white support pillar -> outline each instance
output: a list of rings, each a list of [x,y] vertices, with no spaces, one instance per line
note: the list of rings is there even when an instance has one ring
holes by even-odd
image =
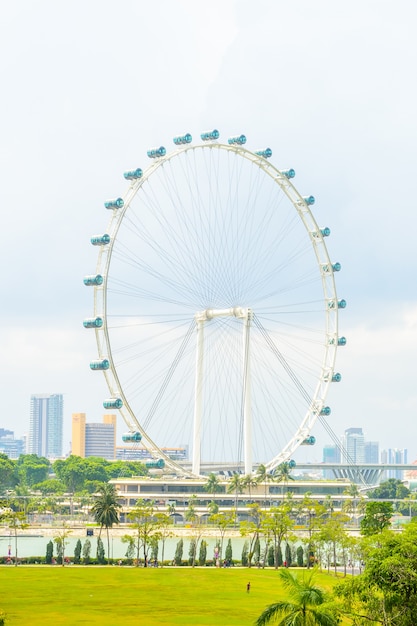
[[[244,390],[243,405],[244,435],[244,459],[245,475],[252,474],[253,465],[252,456],[252,417],[251,394],[250,356],[250,330],[252,318],[252,312],[249,308],[244,319],[243,336],[243,392]]]
[[[202,416],[203,384],[203,358],[204,336],[204,326],[205,320],[201,315],[200,317],[196,316],[197,324],[197,338],[196,361],[195,393],[194,410],[193,454],[192,471],[194,475],[200,475],[201,457],[201,436]]]

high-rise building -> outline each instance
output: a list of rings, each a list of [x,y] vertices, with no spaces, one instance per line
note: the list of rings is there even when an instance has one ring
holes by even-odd
[[[390,449],[386,450],[382,450],[381,455],[381,463],[383,464],[392,465],[407,464],[408,460],[408,453],[407,449]],[[384,472],[384,479],[394,478],[402,481],[404,472],[403,470],[392,468],[394,469]]]
[[[0,428],[0,453],[6,454],[10,459],[18,459],[21,454],[24,454],[25,450],[25,443],[24,439],[15,439],[14,432]]]
[[[41,395],[32,395],[30,402],[30,425],[28,450],[29,454],[33,454],[50,458],[60,458],[62,454],[63,424],[63,394],[43,394]]]
[[[350,428],[346,429],[342,438],[342,461],[349,464],[360,464],[364,463],[364,437],[362,428]]]
[[[103,417],[103,423],[87,423],[85,413],[72,414],[72,454],[83,458],[92,456],[96,456],[111,460],[116,459],[116,432],[117,416],[112,414],[105,414]]]
[[[379,464],[379,442],[373,441],[365,441],[364,446],[364,460],[365,464]]]
[[[341,462],[341,453],[340,446],[332,445],[325,445],[323,448],[323,463],[338,464]],[[323,471],[323,478],[330,479],[334,478],[334,474],[332,470],[327,469]]]

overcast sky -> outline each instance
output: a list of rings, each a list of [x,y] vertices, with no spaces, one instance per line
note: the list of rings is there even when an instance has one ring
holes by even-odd
[[[36,393],[64,393],[65,451],[69,450],[71,413],[85,411],[90,422],[101,420],[105,381],[87,365],[97,352],[93,335],[82,328],[82,319],[92,313],[92,292],[83,286],[82,276],[94,272],[97,253],[88,240],[107,224],[102,200],[124,193],[123,170],[146,162],[146,150],[153,145],[167,144],[176,133],[217,127],[225,137],[240,132],[273,149],[274,165],[295,167],[297,189],[316,198],[315,215],[333,232],[329,245],[332,257],[343,264],[337,279],[338,295],[348,301],[339,325],[349,344],[338,355],[338,368],[344,381],[330,390],[331,427],[340,436],[347,427],[362,426],[368,440],[379,440],[382,447],[408,448],[410,461],[417,457],[417,392],[416,388],[417,320],[416,266],[417,188],[415,182],[417,130],[416,41],[415,32],[417,9],[414,0],[353,0],[343,3],[332,0],[257,0],[151,0],[74,0],[70,3],[22,0],[2,4],[0,23],[0,156],[2,239],[0,253],[2,272],[1,322],[0,326],[2,406],[0,427],[13,429],[18,437],[29,430],[29,395]],[[321,446],[331,441],[317,429],[319,445],[304,454],[310,460],[321,460]]]

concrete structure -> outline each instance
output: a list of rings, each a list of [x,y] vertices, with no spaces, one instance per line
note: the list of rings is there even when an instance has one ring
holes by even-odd
[[[132,445],[130,446],[118,446],[116,449],[116,460],[142,461],[151,459],[150,453],[142,446]],[[184,447],[178,448],[170,448],[162,447],[161,450],[165,455],[174,460],[182,462],[188,460],[188,446]]]
[[[86,414],[82,413],[77,413],[72,415],[72,454],[83,458],[92,456],[96,456],[111,460],[116,459],[116,434],[117,416],[113,414],[104,414],[102,423],[86,423]]]
[[[49,458],[62,458],[63,421],[63,394],[42,394],[40,395],[32,395],[30,401],[30,423],[28,453]]]

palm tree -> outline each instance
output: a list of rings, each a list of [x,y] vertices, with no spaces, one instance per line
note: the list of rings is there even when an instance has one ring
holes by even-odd
[[[106,529],[107,535],[108,557],[108,564],[110,564],[110,552],[109,529],[115,524],[119,523],[118,509],[120,508],[120,504],[117,501],[117,494],[115,486],[107,483],[105,483],[98,488],[98,494],[99,494],[94,503],[91,510],[94,516],[95,521],[100,525],[99,540],[101,537],[101,533],[104,526]]]
[[[294,480],[294,477],[290,475],[292,469],[289,462],[283,462],[275,469],[274,473],[274,477],[275,481],[279,483],[283,483],[285,489],[288,484],[288,480]]]
[[[237,512],[238,504],[238,494],[242,493],[243,489],[242,478],[240,474],[234,473],[230,480],[230,482],[227,491],[229,493],[235,493],[235,511],[236,521],[238,518]]]
[[[273,480],[273,476],[267,470],[265,465],[261,464],[257,467],[256,478],[258,484],[263,483],[264,483],[264,494],[265,496],[264,505],[266,508],[267,489],[267,485],[268,481],[272,481]]]
[[[242,484],[245,489],[247,488],[249,493],[249,501],[250,503],[252,499],[251,496],[251,492],[252,488],[257,486],[258,484],[257,480],[253,474],[248,474],[244,476],[242,480]]]
[[[291,573],[287,568],[279,572],[282,583],[291,600],[277,602],[267,607],[255,622],[256,626],[264,626],[274,619],[279,626],[335,626],[339,623],[337,613],[333,607],[327,603],[327,595],[322,589],[313,584],[314,572],[298,577]]]

